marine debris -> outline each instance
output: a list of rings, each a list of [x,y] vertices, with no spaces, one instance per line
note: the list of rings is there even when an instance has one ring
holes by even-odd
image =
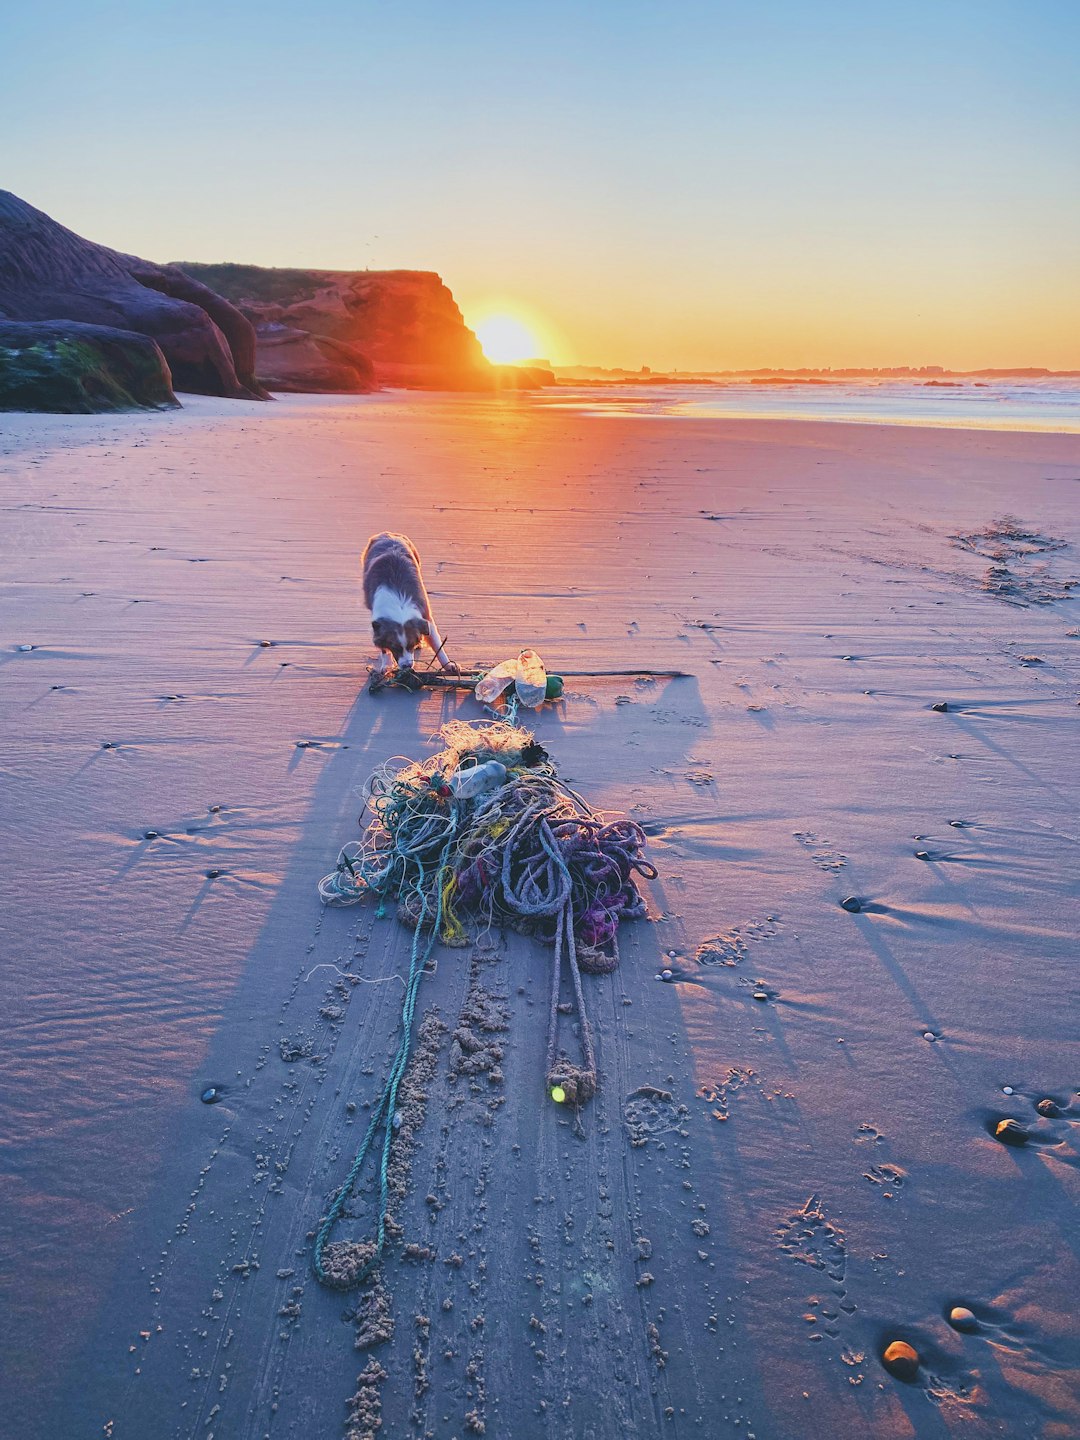
[[[581,972],[609,974],[619,965],[618,932],[621,921],[645,916],[645,904],[635,884],[635,873],[654,879],[658,871],[645,859],[645,834],[633,820],[606,820],[559,777],[550,756],[529,731],[501,721],[470,723],[454,720],[440,730],[445,749],[423,761],[385,764],[370,778],[365,792],[371,817],[361,839],[343,846],[335,868],[318,886],[327,905],[352,905],[369,897],[396,904],[398,918],[414,932],[397,1052],[359,1151],[316,1236],[313,1265],[321,1282],[343,1289],[360,1284],[377,1267],[385,1242],[389,1169],[398,1091],[409,1059],[417,990],[437,939],[453,947],[467,945],[466,918],[482,926],[505,925],[553,946],[545,1082],[549,1096],[577,1110],[594,1095],[598,1082],[596,1059],[582,991]],[[355,1265],[337,1266],[330,1236],[382,1128],[377,1234]],[[559,1051],[558,1023],[564,963],[569,973],[580,1026],[580,1064]]]

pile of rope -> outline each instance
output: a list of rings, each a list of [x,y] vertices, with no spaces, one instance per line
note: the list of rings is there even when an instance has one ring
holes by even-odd
[[[380,1211],[375,1244],[365,1265],[347,1283],[358,1284],[379,1262],[385,1238],[387,1175],[397,1091],[408,1061],[416,994],[425,966],[438,938],[448,945],[467,945],[466,916],[485,929],[505,924],[553,946],[545,1079],[552,1097],[577,1109],[593,1097],[598,1081],[595,1053],[582,992],[581,972],[610,973],[618,964],[618,931],[621,920],[643,917],[646,908],[633,880],[636,873],[654,879],[657,871],[645,858],[645,832],[630,820],[606,821],[559,778],[550,757],[527,730],[502,722],[473,724],[452,720],[440,731],[445,749],[423,762],[390,760],[370,778],[365,793],[371,817],[361,839],[342,848],[335,870],[319,883],[320,895],[328,905],[350,905],[375,896],[381,906],[396,902],[398,917],[414,931],[398,1052],[358,1155],[316,1237],[314,1269],[323,1283],[340,1284],[323,1266],[323,1250],[357,1178],[380,1125],[385,1127],[380,1180]],[[580,1022],[581,1064],[558,1052],[559,999],[564,963],[568,968]]]

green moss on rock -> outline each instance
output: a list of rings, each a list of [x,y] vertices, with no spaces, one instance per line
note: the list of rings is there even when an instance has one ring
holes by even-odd
[[[177,408],[167,364],[158,345],[149,337],[108,327],[66,322],[23,323],[0,321],[0,410],[64,413],[94,413],[120,410]]]

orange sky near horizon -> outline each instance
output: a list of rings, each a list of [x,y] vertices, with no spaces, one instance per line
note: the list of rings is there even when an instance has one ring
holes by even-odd
[[[554,363],[692,370],[937,364],[956,369],[1019,365],[1080,370],[1080,6],[1057,0],[1024,7],[1009,0],[919,0],[887,9],[852,0],[776,0],[766,8],[715,0],[677,0],[662,8],[641,0],[551,0],[544,13],[477,0],[451,7],[423,0],[408,9],[316,0],[302,12],[284,0],[132,7],[126,0],[60,0],[46,11],[13,8],[0,23],[9,79],[0,95],[1,184],[85,236],[145,257],[341,269],[435,269],[474,325],[495,311],[515,316],[536,335],[538,354]]]

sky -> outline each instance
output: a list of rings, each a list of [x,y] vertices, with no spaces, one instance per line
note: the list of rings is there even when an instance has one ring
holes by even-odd
[[[505,311],[524,323],[554,363],[686,369],[917,364],[1080,368],[1080,0],[739,0],[606,0],[484,1],[218,0],[38,1],[0,0],[0,184],[83,235],[144,257],[351,269],[436,269],[474,325]]]

